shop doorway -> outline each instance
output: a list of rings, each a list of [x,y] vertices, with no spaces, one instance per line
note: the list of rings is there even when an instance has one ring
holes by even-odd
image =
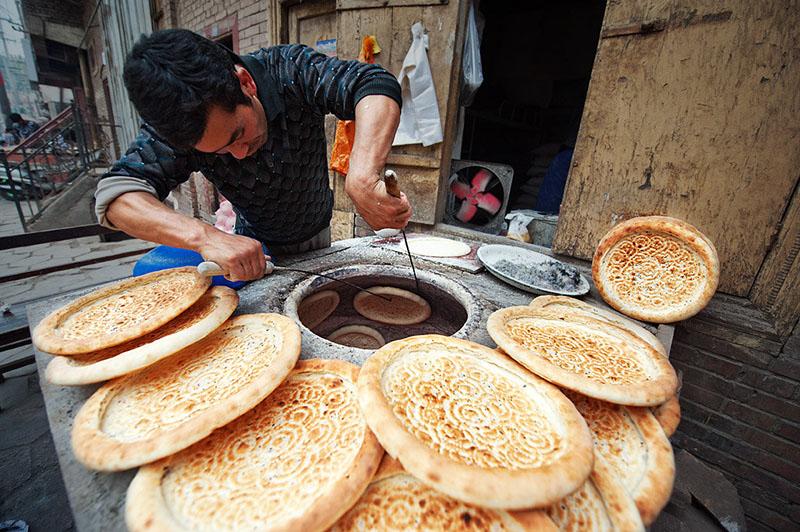
[[[580,0],[520,2],[501,0],[476,2],[477,25],[481,36],[481,55],[484,81],[469,104],[462,109],[460,134],[454,148],[454,158],[507,165],[513,169],[513,181],[508,189],[495,187],[496,194],[508,196],[507,210],[531,209],[557,215],[581,119],[605,10],[605,1]]]

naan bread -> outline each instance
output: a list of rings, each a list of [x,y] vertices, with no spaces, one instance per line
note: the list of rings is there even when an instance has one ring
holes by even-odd
[[[589,530],[593,532],[644,531],[645,529],[634,501],[609,467],[604,463],[602,458],[596,457],[593,470],[589,479],[580,489],[548,508],[547,513],[561,531],[580,532]]]
[[[657,420],[663,429],[667,437],[671,437],[676,431],[681,419],[681,409],[678,396],[676,394],[664,403],[651,409]]]
[[[663,345],[657,337],[638,324],[622,316],[606,310],[586,303],[573,297],[545,295],[534,298],[529,305],[535,308],[569,310],[580,313],[588,313],[588,316],[607,322],[622,328],[639,337],[664,356],[668,356],[666,350]]]
[[[675,476],[675,466],[672,448],[662,428],[648,408],[620,406],[590,398],[572,392],[565,393],[573,402],[586,421],[593,435],[595,452],[610,469],[635,501],[643,522],[649,526],[668,502],[671,494]]]
[[[601,239],[593,259],[593,279],[603,299],[616,310],[640,320],[661,323],[667,323],[687,319],[703,309],[713,296],[719,282],[719,262],[716,250],[710,240],[694,227],[684,221],[662,216],[649,216],[630,219],[615,226]]]
[[[437,237],[421,237],[408,240],[408,246],[411,253],[415,255],[433,257],[458,257],[466,255],[470,253],[471,247],[466,243],[449,239]]]
[[[525,509],[549,505],[581,486],[590,472],[593,458],[591,436],[585,423],[572,404],[557,388],[529,373],[502,354],[476,343],[437,335],[421,335],[391,342],[374,353],[364,364],[358,379],[359,402],[369,425],[387,452],[399,460],[408,472],[436,490],[464,502],[480,506],[505,509]]]
[[[302,324],[310,329],[314,328],[330,316],[338,306],[340,302],[340,297],[337,291],[331,290],[324,290],[313,294],[304,299],[298,307],[298,316]]]
[[[358,368],[346,362],[333,360],[305,360],[300,362],[282,385],[252,410],[189,448],[158,462],[141,468],[129,487],[125,513],[127,525],[131,531],[148,530],[322,530],[331,525],[356,502],[379,466],[383,451],[367,426],[358,405],[355,387]]]
[[[157,460],[187,447],[251,409],[274,390],[287,376],[299,357],[300,349],[300,331],[294,321],[277,314],[252,314],[233,317],[207,337],[171,356],[128,376],[106,383],[89,398],[75,418],[72,435],[73,449],[78,460],[89,468],[106,471],[123,470]]]
[[[130,373],[154,363],[198,341],[212,332],[230,317],[238,303],[238,296],[235,290],[220,286],[216,286],[207,291],[197,302],[180,315],[154,331],[129,342],[83,355],[67,356],[56,356],[47,366],[46,377],[50,383],[62,385],[82,385],[104,381]]]
[[[519,306],[498,310],[489,317],[487,327],[489,334],[502,350],[531,371],[553,383],[589,396],[615,403],[637,406],[654,406],[662,403],[675,394],[678,383],[677,377],[667,358],[639,338],[612,324],[569,311],[540,309],[527,306]]]
[[[328,336],[328,340],[343,345],[357,348],[374,350],[383,346],[386,342],[381,333],[373,328],[362,325],[350,325],[339,328]]]
[[[151,332],[176,317],[197,301],[206,291],[212,279],[200,275],[194,267],[184,267],[153,272],[139,277],[129,278],[94,291],[81,297],[50,314],[41,321],[32,334],[32,341],[38,349],[53,354],[68,355],[88,353],[123,343]]]
[[[121,281],[89,293],[51,313],[36,326],[31,337],[34,345],[42,351],[56,355],[74,355],[88,353],[123,343],[146,334],[160,327],[191,306],[202,296],[211,283],[211,279],[200,275],[193,266],[159,271]]]
[[[431,314],[431,307],[425,299],[409,291],[393,287],[383,286],[369,287],[369,292],[363,291],[357,293],[353,300],[353,306],[359,314],[373,321],[381,323],[399,325],[408,325],[421,323],[429,318]]]
[[[557,529],[544,511],[507,512],[468,505],[432,489],[404,471],[399,462],[386,455],[381,463],[380,468],[359,500],[330,530],[334,532],[369,531],[408,531],[412,530],[437,531],[472,530],[555,532]]]

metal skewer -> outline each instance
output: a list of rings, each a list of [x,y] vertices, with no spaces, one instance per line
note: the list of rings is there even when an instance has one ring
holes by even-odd
[[[397,177],[395,172],[391,170],[386,170],[384,174],[384,180],[387,192],[390,195],[397,198],[401,198],[401,192],[398,183]],[[412,272],[415,280],[416,288],[417,292],[420,292],[419,280],[417,276],[415,267],[410,250],[406,234],[404,229],[401,229],[410,264],[412,268]]]

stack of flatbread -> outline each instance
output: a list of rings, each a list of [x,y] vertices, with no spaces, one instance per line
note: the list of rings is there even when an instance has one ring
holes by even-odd
[[[668,439],[678,424],[677,377],[658,339],[638,324],[621,316],[567,297],[541,296],[528,306],[503,308],[492,314],[487,323],[488,331],[501,350],[533,373],[561,388],[587,423],[593,438],[594,464],[590,477],[580,489],[548,508],[548,515],[562,530],[579,523],[598,528],[642,529],[653,522],[670,497],[675,473],[673,453]]]
[[[505,308],[492,314],[487,327],[500,349],[439,335],[414,336],[380,346],[361,369],[339,360],[300,360],[300,329],[294,321],[277,314],[232,315],[237,295],[227,289],[213,288],[190,267],[127,280],[84,296],[47,317],[34,334],[39,349],[59,354],[47,371],[51,381],[75,385],[108,380],[83,405],[74,422],[72,444],[77,459],[92,469],[111,472],[141,466],[128,490],[125,518],[130,530],[321,530],[494,528],[516,530],[600,528],[642,529],[654,520],[669,498],[675,473],[672,451],[660,418],[676,426],[677,379],[659,341],[635,322],[567,298],[537,298],[530,306]],[[336,332],[351,341],[384,343],[370,332],[350,327]],[[325,304],[322,315],[339,301],[325,293],[316,302]],[[313,322],[321,314],[306,307],[302,314]],[[379,304],[362,296],[367,310]]]

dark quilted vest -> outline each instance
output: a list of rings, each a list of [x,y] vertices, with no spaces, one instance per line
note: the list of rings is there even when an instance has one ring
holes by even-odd
[[[268,244],[294,244],[310,239],[330,223],[332,212],[332,192],[329,187],[324,126],[324,114],[331,113],[342,119],[354,119],[356,101],[369,94],[386,94],[400,103],[400,89],[395,78],[379,66],[325,57],[302,45],[288,45],[263,49],[243,58],[245,66],[257,82],[259,97],[266,111],[268,124],[268,141],[254,156],[239,160],[229,155],[206,154],[195,151],[184,153],[175,151],[146,124],[127,152],[104,177],[118,175],[140,178],[153,185],[161,201],[194,171],[201,171],[233,205],[238,217],[237,229]]]

